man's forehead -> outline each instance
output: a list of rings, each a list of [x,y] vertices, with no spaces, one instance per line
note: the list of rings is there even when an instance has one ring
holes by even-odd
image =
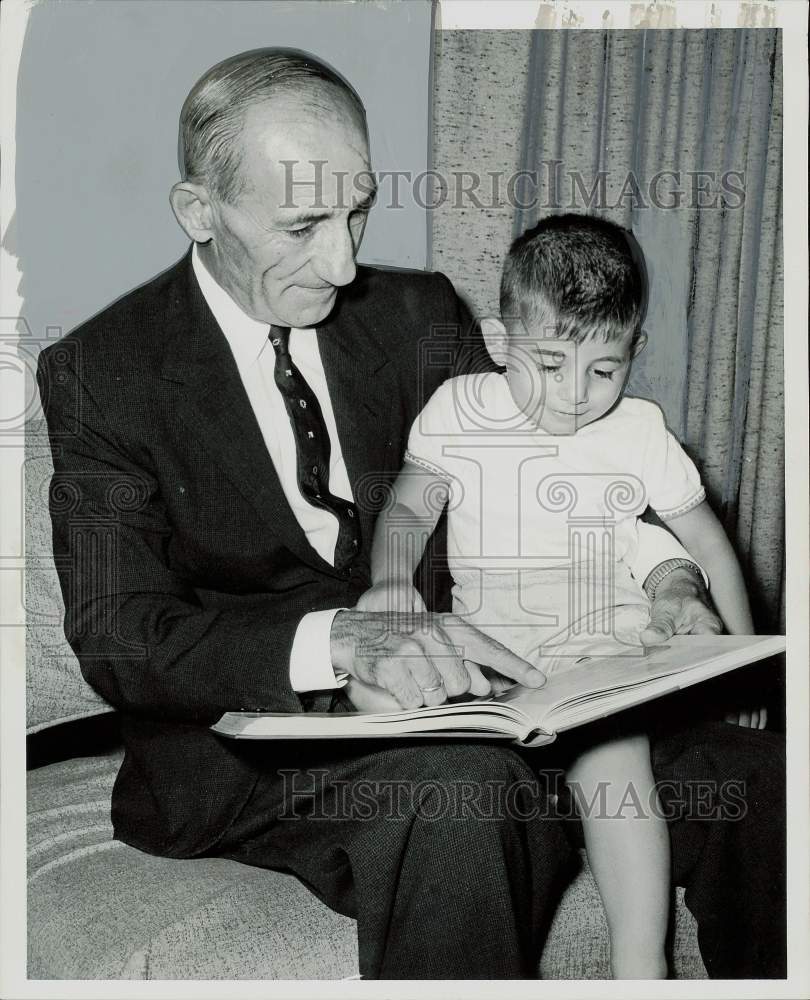
[[[285,90],[276,95],[251,103],[245,110],[243,118],[243,135],[261,135],[269,131],[276,130],[295,134],[301,132],[305,134],[324,129],[338,130],[345,135],[349,144],[367,149],[368,142],[365,121],[348,97],[335,87],[329,85],[328,89],[303,88],[295,92]]]
[[[354,206],[367,200],[365,194],[374,188],[365,126],[356,117],[337,109],[329,114],[289,94],[248,108],[241,137],[243,145],[242,169],[250,183],[261,188],[264,195],[269,195],[272,187],[274,206],[292,213],[297,208],[341,208]]]

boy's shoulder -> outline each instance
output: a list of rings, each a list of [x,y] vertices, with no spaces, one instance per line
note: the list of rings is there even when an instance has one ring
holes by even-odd
[[[628,422],[638,422],[656,425],[664,422],[664,416],[660,406],[654,401],[638,397],[628,396],[623,396],[609,416]]]
[[[420,416],[420,425],[433,427],[454,434],[462,434],[472,431],[489,431],[491,421],[502,408],[501,399],[504,389],[504,380],[499,372],[477,372],[451,377],[440,384],[430,397]]]
[[[612,450],[618,448],[624,453],[639,454],[644,452],[656,442],[660,442],[667,431],[663,412],[655,401],[636,397],[623,396],[608,414],[586,428],[584,437],[590,440],[590,447],[594,446],[592,438],[604,439]]]
[[[496,395],[502,386],[503,380],[502,374],[497,371],[487,371],[485,372],[473,372],[451,377],[442,382],[434,392],[431,399],[442,399],[446,400],[473,393],[484,398]]]

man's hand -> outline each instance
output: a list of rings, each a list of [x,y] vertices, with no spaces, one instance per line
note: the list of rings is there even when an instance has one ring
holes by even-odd
[[[658,584],[650,611],[650,622],[640,636],[641,644],[654,645],[664,643],[675,634],[720,634],[723,630],[722,622],[712,609],[706,589],[693,573],[683,569],[674,569]]]
[[[348,681],[344,690],[347,696],[357,711],[365,713],[380,713],[401,711],[401,707],[394,697],[380,688],[363,682],[352,677]]]
[[[332,625],[331,652],[333,665],[367,686],[380,689],[392,698],[400,708],[409,709],[444,703],[448,698],[463,695],[478,696],[490,694],[493,688],[478,665],[483,665],[512,680],[533,688],[541,687],[545,682],[544,674],[497,642],[454,615],[381,613],[352,610],[338,612]],[[366,708],[369,692],[356,687],[347,691],[349,698],[363,710],[387,711],[387,704],[375,699],[375,707]]]

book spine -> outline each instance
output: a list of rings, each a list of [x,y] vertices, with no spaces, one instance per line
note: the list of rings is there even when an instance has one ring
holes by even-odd
[[[514,741],[518,745],[526,747],[537,747],[547,745],[555,741],[556,737],[556,733],[549,733],[539,728],[535,727],[530,730],[522,737]]]

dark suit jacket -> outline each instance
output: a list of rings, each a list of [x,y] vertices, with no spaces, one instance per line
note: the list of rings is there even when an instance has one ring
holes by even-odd
[[[295,712],[324,707],[323,699],[299,696],[289,687],[289,651],[300,619],[308,611],[352,605],[368,584],[370,542],[382,484],[399,469],[411,422],[432,391],[452,373],[490,365],[467,314],[444,276],[359,269],[357,279],[339,294],[335,309],[317,334],[344,455],[359,510],[363,546],[352,570],[340,573],[313,550],[287,504],[226,341],[200,293],[188,255],[177,265],[107,308],[40,356],[39,382],[56,467],[50,497],[55,556],[66,606],[65,630],[87,680],[122,713],[126,754],[114,791],[112,812],[116,835],[142,849],[175,857],[209,851],[247,800],[256,781],[255,769],[238,746],[212,734],[207,727],[225,710],[254,709]]]

